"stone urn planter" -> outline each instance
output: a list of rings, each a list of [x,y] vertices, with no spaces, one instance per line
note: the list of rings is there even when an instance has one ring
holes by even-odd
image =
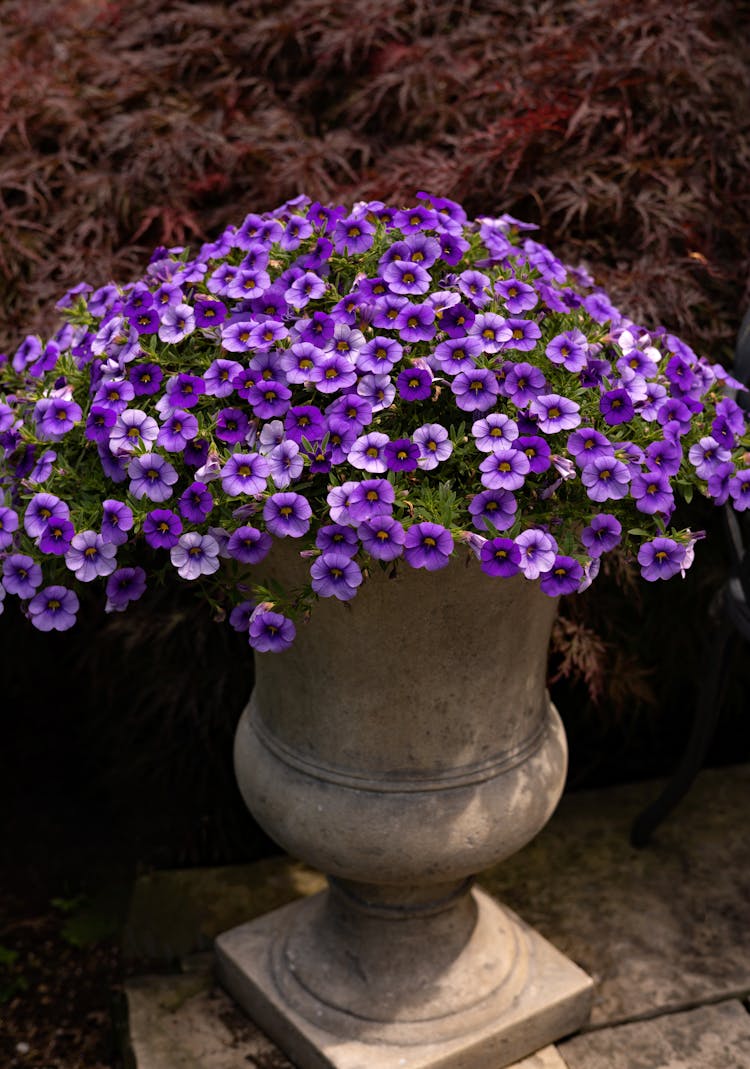
[[[578,1028],[589,1015],[592,980],[519,919],[472,885],[473,874],[516,852],[542,828],[557,804],[565,779],[567,752],[563,727],[545,689],[547,648],[557,603],[524,578],[489,579],[472,558],[455,560],[434,574],[401,566],[395,575],[375,569],[351,605],[322,600],[289,651],[256,655],[256,685],[235,737],[235,766],[242,794],[258,822],[288,851],[328,875],[329,890],[223,934],[215,944],[221,981],[249,1015],[281,1046],[300,1069],[372,1069],[376,1067],[498,1069]],[[281,566],[278,578],[289,583],[295,576]]]

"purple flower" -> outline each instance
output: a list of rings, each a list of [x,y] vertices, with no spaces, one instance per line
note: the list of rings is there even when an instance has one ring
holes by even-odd
[[[510,448],[512,444],[518,437],[518,425],[506,415],[499,413],[491,413],[486,417],[475,421],[471,428],[477,449],[487,453]]]
[[[551,452],[549,444],[545,439],[535,435],[521,436],[515,439],[514,446],[517,451],[524,453],[529,461],[531,473],[539,474],[548,470],[551,465]]]
[[[718,465],[716,469],[708,480],[708,492],[717,505],[722,505],[728,500],[730,481],[734,473],[734,465],[730,462],[726,462]]]
[[[538,302],[538,296],[533,287],[514,278],[506,280],[498,280],[495,284],[494,288],[504,302],[507,310],[514,317],[522,312],[531,310]]]
[[[244,600],[235,606],[230,613],[229,620],[230,626],[239,633],[248,633],[249,631],[251,617],[256,607],[256,603],[251,600]]]
[[[352,558],[358,551],[358,534],[350,527],[335,523],[326,525],[318,530],[314,544],[325,553],[329,551],[336,551]]]
[[[440,369],[446,374],[455,375],[463,371],[474,368],[476,359],[482,352],[482,344],[479,338],[472,336],[460,336],[443,341],[435,348],[433,356]]]
[[[117,420],[117,413],[114,409],[101,405],[93,404],[88,417],[85,430],[85,437],[89,440],[104,443],[109,442],[109,435]]]
[[[296,628],[290,619],[281,614],[270,611],[260,611],[256,610],[250,618],[249,635],[249,645],[258,652],[280,652],[288,648],[293,643],[296,633]]]
[[[349,357],[335,353],[324,355],[310,372],[309,378],[321,393],[327,394],[347,389],[357,381],[356,367]]]
[[[678,442],[667,439],[660,439],[648,445],[646,449],[646,458],[650,468],[662,471],[666,476],[676,475],[680,468],[682,460],[682,448]]]
[[[99,386],[93,400],[93,405],[103,405],[119,414],[135,396],[135,390],[132,383],[124,379],[105,381]]]
[[[375,516],[359,525],[357,533],[362,542],[364,550],[374,559],[389,561],[394,559],[402,554],[406,538],[406,533],[401,524],[390,515],[383,514]]]
[[[666,580],[677,574],[681,569],[685,552],[684,547],[667,537],[657,537],[653,541],[644,543],[638,551],[638,561],[641,566],[641,574],[647,581]]]
[[[510,318],[505,322],[510,331],[510,337],[504,344],[504,350],[530,351],[534,349],[541,336],[541,331],[537,323],[532,320]]]
[[[535,580],[544,572],[548,571],[553,567],[557,548],[554,539],[539,528],[528,528],[518,535],[515,542],[520,551],[520,558],[519,567],[527,579]]]
[[[524,361],[510,366],[504,382],[504,393],[519,408],[523,408],[538,395],[543,393],[547,386],[544,374],[536,367]]]
[[[431,280],[428,271],[418,264],[411,261],[392,261],[383,268],[382,277],[387,283],[391,292],[408,296],[425,294],[429,289]]]
[[[361,377],[357,385],[357,392],[369,405],[372,413],[379,412],[391,406],[396,394],[396,389],[388,375],[382,375],[366,374]]]
[[[421,522],[411,526],[406,533],[404,545],[404,555],[407,562],[412,568],[424,568],[429,571],[433,571],[443,568],[448,564],[454,545],[453,539],[449,531],[441,525],[430,522]]]
[[[176,343],[181,341],[195,330],[196,321],[193,310],[189,305],[182,303],[170,305],[163,311],[158,332],[158,336],[161,341],[167,343]]]
[[[313,272],[307,271],[297,278],[285,292],[285,300],[293,307],[299,309],[303,308],[312,300],[317,300],[324,296],[326,289],[326,282]]]
[[[453,450],[453,445],[449,438],[448,432],[441,424],[427,424],[414,431],[412,438],[419,451],[418,467],[424,470],[432,470],[451,455]]]
[[[517,574],[520,569],[521,551],[510,538],[496,537],[486,540],[482,545],[480,551],[481,570],[490,576],[507,577]]]
[[[590,499],[597,502],[620,499],[626,496],[628,492],[629,473],[627,467],[620,461],[612,457],[604,457],[595,458],[583,468],[581,478]]]
[[[282,492],[271,495],[264,505],[263,516],[267,528],[270,532],[278,537],[287,537],[297,538],[301,537],[309,530],[312,511],[310,504],[302,495],[294,492]]]
[[[229,537],[227,549],[231,557],[245,564],[257,564],[265,558],[271,548],[272,540],[270,535],[251,526],[245,525],[235,530]]]
[[[154,502],[163,502],[172,496],[172,487],[178,480],[177,472],[171,464],[161,455],[154,453],[146,453],[131,460],[126,470],[131,481],[129,489],[131,494],[138,499],[145,497]]]
[[[209,575],[217,571],[220,565],[219,556],[219,543],[210,535],[201,535],[196,532],[189,532],[180,536],[177,544],[170,549],[170,558],[179,575],[184,579],[193,581],[203,575]]]
[[[357,434],[370,422],[373,412],[373,407],[371,403],[357,394],[349,393],[335,400],[326,410],[329,421],[335,417],[355,429]]]
[[[220,476],[223,489],[230,496],[239,496],[245,494],[253,496],[260,496],[266,488],[267,479],[271,469],[268,459],[257,453],[234,453],[227,461],[221,470]]]
[[[181,495],[178,502],[178,507],[181,514],[188,521],[199,524],[203,522],[212,510],[214,505],[214,500],[205,483],[196,481],[186,488]]]
[[[13,553],[3,561],[3,586],[7,593],[14,594],[23,599],[32,597],[42,581],[42,568],[28,555]]]
[[[574,431],[567,439],[567,448],[580,467],[584,467],[596,458],[609,457],[614,454],[614,447],[604,435],[592,428],[585,427]]]
[[[146,573],[141,567],[123,567],[113,572],[109,577],[106,584],[107,601],[105,607],[105,612],[124,611],[129,603],[139,599],[146,590]]]
[[[545,351],[547,358],[553,363],[562,365],[567,370],[574,373],[581,371],[586,365],[588,350],[588,341],[585,335],[579,330],[571,330],[555,336],[548,344]]]
[[[64,631],[74,626],[79,605],[79,601],[75,593],[63,586],[53,585],[45,588],[30,601],[28,605],[29,618],[34,627],[42,631]]]
[[[517,490],[524,485],[526,475],[530,472],[530,463],[524,452],[514,449],[504,449],[490,454],[480,463],[481,479],[482,484],[491,489]]]
[[[599,403],[600,410],[606,422],[610,425],[619,425],[631,419],[634,413],[634,406],[629,392],[622,387],[603,393]]]
[[[234,389],[233,384],[234,378],[241,372],[242,368],[238,362],[224,358],[217,358],[210,365],[204,374],[205,391],[207,395],[222,398],[230,396]]]
[[[19,522],[17,513],[11,508],[4,506],[0,506],[0,551],[8,548],[13,543],[13,534],[18,528]]]
[[[393,324],[403,340],[408,342],[429,341],[434,337],[436,331],[435,324],[435,311],[428,303],[414,304],[406,302],[399,311]],[[387,325],[378,323],[373,319],[374,326]]]
[[[356,594],[357,589],[362,582],[363,577],[359,566],[347,555],[338,551],[330,551],[323,554],[313,562],[310,572],[312,589],[321,597],[333,597],[343,601],[351,600]]]
[[[488,523],[495,529],[499,531],[506,530],[512,526],[517,509],[517,504],[514,496],[510,491],[499,489],[489,489],[476,494],[469,504],[469,512],[473,518],[473,524],[478,531],[489,530]]]
[[[494,406],[499,390],[496,378],[491,370],[483,368],[474,368],[458,374],[451,383],[451,389],[456,398],[456,405],[464,411],[485,411]]]
[[[646,514],[653,514],[657,513],[670,514],[674,507],[674,498],[668,477],[660,472],[647,471],[643,474],[636,474],[633,478],[631,484],[631,495],[636,501],[636,508]]]
[[[161,509],[154,509],[146,517],[143,524],[143,533],[148,544],[155,548],[171,548],[176,545],[183,528],[180,518],[171,510]]]
[[[511,337],[511,330],[505,318],[495,313],[480,313],[476,318],[469,330],[469,335],[478,337],[483,352],[491,354],[497,353],[503,349],[505,344]]]
[[[736,476],[729,481],[729,493],[733,500],[735,511],[744,511],[750,508],[750,469],[743,469],[736,474]]]
[[[385,443],[384,454],[388,469],[392,471],[412,471],[417,468],[420,455],[419,446],[408,439],[399,439]]]
[[[45,438],[53,440],[59,440],[73,428],[82,418],[82,410],[76,402],[59,397],[45,398],[37,402],[35,409],[39,436]]]
[[[261,378],[246,390],[245,396],[251,405],[255,416],[263,420],[271,419],[282,416],[288,411],[292,391],[282,383],[269,379]]]
[[[115,499],[106,499],[103,503],[103,515],[101,527],[101,534],[104,541],[116,545],[124,544],[128,539],[128,532],[134,527],[134,519],[132,511],[128,505]]]
[[[221,325],[226,317],[227,313],[226,308],[222,302],[215,298],[201,295],[196,297],[194,310],[196,326],[203,328],[207,328]]]
[[[25,510],[23,523],[25,531],[31,538],[36,539],[44,533],[48,520],[53,519],[69,519],[70,511],[68,505],[53,494],[42,492],[34,495]]]
[[[299,445],[304,437],[311,442],[320,440],[326,432],[326,421],[320,409],[311,405],[302,405],[289,408],[284,419],[284,429],[288,438]]]
[[[235,408],[225,408],[220,411],[216,419],[215,434],[218,439],[231,444],[235,444],[245,439],[249,429],[249,422],[247,417],[241,409]]]
[[[29,481],[38,484],[45,482],[51,474],[57,455],[54,451],[47,450],[40,456],[28,477]]]
[[[365,344],[357,353],[357,366],[361,371],[387,375],[400,359],[403,353],[403,348],[397,340],[378,335]]]
[[[349,463],[354,467],[375,474],[382,474],[386,472],[388,466],[385,457],[385,447],[389,440],[387,435],[379,432],[372,432],[356,438],[348,457]]]
[[[722,447],[711,436],[701,438],[699,442],[690,447],[688,457],[696,472],[702,478],[708,480],[721,464],[731,459],[731,451]]]
[[[432,386],[432,373],[425,367],[414,366],[414,367],[402,369],[397,378],[396,383],[400,396],[406,401],[424,400],[430,397]]]
[[[114,453],[133,453],[139,448],[149,449],[159,433],[158,425],[154,419],[141,410],[125,408],[119,415],[109,435],[109,448]]]
[[[533,398],[529,407],[530,411],[537,419],[539,428],[545,433],[552,434],[565,430],[570,430],[579,425],[581,421],[579,405],[575,402],[558,394],[541,394]]]
[[[589,525],[582,530],[581,540],[591,557],[597,558],[613,549],[619,544],[622,530],[620,522],[612,514],[601,513],[593,517]]]
[[[385,479],[369,479],[355,484],[350,496],[349,506],[349,514],[352,522],[357,524],[370,519],[374,516],[390,513],[395,499],[395,493],[393,485]]]
[[[93,530],[88,530],[78,533],[72,538],[70,547],[65,556],[66,565],[80,582],[89,582],[100,576],[109,575],[116,568],[116,558],[117,546],[110,542],[105,542],[102,536]]]
[[[559,555],[554,558],[554,562],[551,569],[541,576],[540,587],[542,592],[551,597],[566,595],[577,591],[583,578],[583,568],[579,562],[569,556]]]
[[[186,373],[180,373],[176,377],[171,378],[167,384],[165,394],[171,408],[176,409],[188,409],[197,405],[201,397],[206,391],[206,385],[202,377]]]
[[[490,281],[489,277],[478,271],[473,269],[469,269],[459,274],[457,283],[458,288],[475,306],[482,307],[488,302],[489,298],[485,291],[490,285]]]
[[[338,219],[331,234],[334,250],[339,254],[353,255],[367,251],[373,244],[375,228],[366,218],[354,214]]]

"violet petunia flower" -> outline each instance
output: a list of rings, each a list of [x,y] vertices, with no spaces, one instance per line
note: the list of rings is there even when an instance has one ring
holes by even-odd
[[[479,465],[482,485],[490,489],[501,489],[511,491],[518,490],[523,486],[526,476],[530,470],[529,460],[523,451],[515,449],[503,449],[489,454]]]
[[[61,631],[67,630],[74,626],[79,605],[79,601],[75,593],[64,586],[53,585],[45,588],[30,600],[28,607],[29,618],[33,626],[39,630],[47,632],[52,630]]]
[[[231,557],[245,564],[258,564],[267,556],[272,544],[272,539],[270,535],[249,525],[243,525],[235,530],[229,537],[227,549]]]
[[[7,593],[14,594],[23,599],[32,597],[42,582],[42,570],[39,564],[26,554],[14,553],[4,559],[2,571],[2,585]]]
[[[399,374],[396,380],[398,392],[402,399],[409,402],[428,399],[432,391],[433,376],[427,367],[414,366],[410,368],[404,368]]]
[[[491,413],[485,417],[475,421],[471,429],[477,449],[486,453],[511,448],[514,441],[518,438],[519,432],[517,423],[509,417],[500,413]]]
[[[267,480],[271,469],[267,458],[257,453],[234,453],[227,461],[221,470],[220,475],[222,486],[226,493],[231,497],[243,495],[260,496],[266,488]]]
[[[452,535],[445,527],[439,524],[427,521],[414,524],[407,530],[404,545],[404,556],[408,564],[414,568],[423,568],[429,571],[438,570],[448,565],[454,546]]]
[[[309,530],[312,513],[311,506],[305,497],[295,492],[288,491],[271,495],[265,503],[263,510],[263,517],[269,532],[280,538],[286,537],[297,538],[302,537]]]
[[[416,429],[412,436],[412,440],[419,450],[418,467],[424,470],[433,470],[443,461],[449,458],[453,451],[453,445],[449,438],[448,430],[440,424],[426,424]]]
[[[40,492],[31,499],[24,513],[23,525],[26,532],[31,538],[35,539],[42,535],[49,520],[55,518],[70,519],[70,510],[68,505],[55,495],[45,492]]]
[[[121,545],[128,541],[128,532],[134,527],[134,517],[132,511],[128,505],[115,499],[107,499],[102,502],[103,514],[101,529],[101,534],[104,541],[116,545]]]
[[[179,499],[178,508],[181,515],[187,520],[193,523],[199,524],[203,523],[214,507],[214,500],[206,484],[196,480],[184,490]]]
[[[184,579],[192,581],[203,575],[210,575],[217,571],[220,565],[219,554],[219,543],[210,535],[201,535],[196,532],[189,532],[180,536],[177,544],[170,549],[170,558],[179,575]]]
[[[304,459],[295,440],[283,440],[270,451],[268,458],[271,477],[277,489],[285,489],[302,474],[304,467]]]
[[[554,558],[554,562],[550,570],[541,575],[540,587],[541,591],[548,596],[553,597],[570,594],[578,590],[584,575],[583,568],[577,560],[568,556],[559,555]]]
[[[517,508],[517,503],[511,491],[500,489],[487,489],[475,495],[469,503],[469,510],[474,527],[480,531],[489,530],[488,521],[496,531],[504,531],[511,527],[514,521]]]
[[[461,372],[451,381],[451,389],[456,399],[456,404],[462,411],[473,412],[477,411],[483,412],[493,407],[496,401],[499,389],[494,373],[490,370],[485,368],[475,368]]]
[[[512,539],[504,537],[496,537],[487,540],[481,545],[480,554],[480,562],[482,571],[491,576],[500,577],[509,577],[518,573],[520,569],[521,551]]]
[[[653,541],[644,543],[639,549],[637,558],[641,568],[641,574],[646,581],[666,580],[677,574],[681,569],[685,552],[684,547],[667,537],[657,537]]]
[[[177,544],[183,528],[182,521],[173,511],[164,509],[155,509],[147,514],[143,524],[143,531],[146,542],[154,548],[171,548]]]
[[[579,425],[581,421],[579,404],[559,394],[539,394],[531,400],[529,407],[531,414],[536,417],[539,428],[545,433],[553,434],[566,430],[571,430]]]
[[[386,479],[369,479],[355,484],[350,496],[349,507],[349,515],[353,523],[358,524],[375,516],[390,513],[395,500],[395,491],[393,485]]]
[[[194,311],[188,304],[179,303],[174,305],[170,305],[162,312],[160,325],[158,331],[158,336],[161,341],[167,343],[178,343],[188,336],[195,330],[196,323]]]
[[[296,633],[296,629],[292,620],[282,614],[270,611],[260,611],[256,609],[250,618],[249,633],[249,645],[258,652],[281,652],[289,647],[293,643]]]
[[[591,557],[597,558],[615,548],[620,542],[622,530],[621,524],[612,514],[600,513],[593,517],[590,524],[584,528],[581,534],[581,541]]]
[[[343,601],[352,600],[363,580],[361,569],[348,555],[337,551],[330,551],[323,554],[313,562],[310,572],[312,589],[321,597],[333,597]]]
[[[382,474],[386,472],[388,466],[385,457],[385,447],[389,440],[387,435],[380,432],[371,432],[357,438],[354,442],[348,457],[349,463],[355,468],[367,471],[373,474]]]
[[[19,526],[19,521],[17,513],[9,507],[5,506],[0,506],[0,551],[7,549],[14,542],[14,534],[17,530]]]
[[[750,469],[742,469],[734,477],[730,479],[728,486],[729,492],[734,504],[734,509],[739,512],[747,510],[750,506]]]
[[[117,546],[110,542],[105,542],[103,536],[92,530],[86,530],[77,534],[72,538],[70,547],[65,555],[66,566],[72,571],[79,582],[89,582],[100,576],[110,575],[116,567]]]
[[[515,540],[516,544],[520,551],[520,557],[519,568],[527,579],[532,580],[538,579],[541,574],[550,570],[554,564],[557,546],[552,536],[537,528],[528,528],[520,533]]]
[[[119,415],[109,434],[109,447],[112,453],[134,453],[137,449],[142,448],[148,451],[159,435],[159,428],[156,421],[141,410],[125,408]]]
[[[620,461],[612,457],[596,457],[582,469],[581,479],[590,499],[596,502],[621,499],[627,495],[630,476],[627,467]]]
[[[637,509],[646,514],[669,514],[673,511],[675,503],[674,496],[667,476],[661,472],[648,471],[634,475],[631,484],[631,495],[635,500]]]
[[[389,471],[412,471],[417,469],[420,452],[420,447],[409,439],[396,439],[385,444],[384,455]]]
[[[71,430],[82,419],[82,410],[76,402],[59,397],[54,398],[44,398],[36,403],[35,416],[37,420],[37,429],[40,437],[55,441],[60,439]]]
[[[116,570],[109,577],[106,584],[106,590],[107,600],[105,606],[105,612],[124,611],[130,602],[137,600],[142,596],[146,588],[146,574],[143,568],[137,567],[124,567]]]
[[[351,557],[355,556],[358,550],[358,534],[352,527],[337,523],[322,526],[316,534],[315,545],[324,553],[331,551],[336,551]]]
[[[178,474],[172,465],[161,455],[154,453],[146,453],[133,459],[128,465],[127,473],[131,480],[129,489],[131,494],[138,499],[145,497],[152,501],[160,503],[172,496],[172,486],[178,481]]]

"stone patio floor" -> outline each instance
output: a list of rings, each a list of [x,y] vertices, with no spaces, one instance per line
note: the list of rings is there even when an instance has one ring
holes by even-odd
[[[750,1069],[750,764],[703,771],[684,801],[657,830],[649,847],[632,849],[628,836],[633,817],[657,794],[659,783],[643,783],[566,795],[544,831],[518,855],[479,876],[480,884],[519,914],[592,976],[597,986],[591,1020],[582,1031],[519,1062],[514,1069]],[[274,858],[247,866],[159,872],[141,878],[136,886],[125,936],[125,952],[135,958],[174,963],[180,971],[142,975],[127,983],[130,1069],[291,1069],[291,1063],[233,1004],[212,980],[210,945],[215,934],[323,886],[322,876],[287,858]]]

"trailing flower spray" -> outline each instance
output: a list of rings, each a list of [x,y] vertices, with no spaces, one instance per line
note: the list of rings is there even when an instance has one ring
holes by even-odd
[[[584,590],[596,576],[601,556],[617,547],[636,560],[646,581],[682,575],[692,562],[696,534],[670,527],[677,494],[690,501],[694,489],[741,511],[750,506],[750,443],[742,411],[730,393],[740,387],[720,365],[708,363],[665,329],[648,331],[623,317],[584,269],[568,267],[529,234],[535,227],[506,215],[469,221],[459,203],[419,193],[415,207],[395,208],[376,202],[329,208],[301,196],[266,214],[253,214],[196,251],[158,248],[142,280],[122,286],[76,286],[58,303],[67,320],[50,341],[30,336],[0,367],[0,606],[7,594],[18,596],[30,621],[40,630],[65,630],[75,623],[81,584],[103,580],[107,611],[121,611],[144,594],[148,582],[172,572],[198,589],[260,651],[286,649],[295,638],[295,622],[320,596],[350,601],[372,567],[442,569],[460,549],[476,556],[489,581],[521,573],[552,597]],[[264,579],[262,563],[277,539],[293,542],[309,565],[309,582],[298,590],[281,590]]]

